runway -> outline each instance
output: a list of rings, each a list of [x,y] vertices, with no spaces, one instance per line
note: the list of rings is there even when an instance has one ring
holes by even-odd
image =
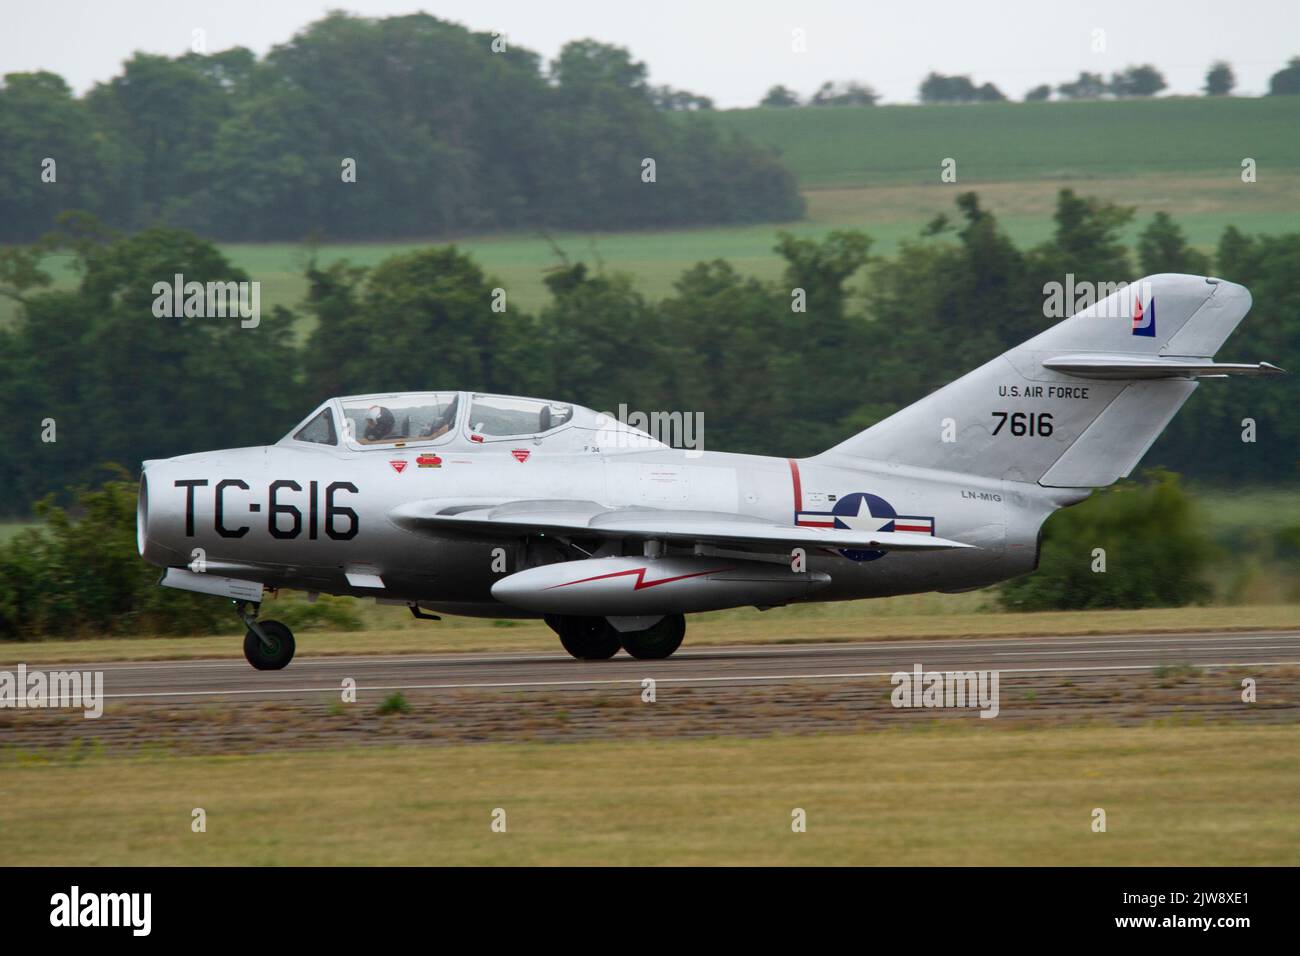
[[[400,691],[408,695],[464,694],[479,691],[587,691],[602,688],[635,687],[651,677],[660,685],[700,688],[809,682],[830,684],[883,677],[919,664],[925,670],[997,670],[1004,674],[1089,674],[1095,676],[1135,674],[1170,665],[1271,667],[1300,663],[1300,631],[881,641],[825,644],[689,647],[665,661],[636,661],[621,653],[611,661],[577,662],[559,649],[522,653],[331,657],[310,657],[310,634],[302,637],[299,648],[308,651],[279,672],[257,672],[241,659],[164,662],[63,664],[31,669],[102,671],[106,700],[205,701],[290,700],[338,693],[345,679],[355,680],[357,691]]]

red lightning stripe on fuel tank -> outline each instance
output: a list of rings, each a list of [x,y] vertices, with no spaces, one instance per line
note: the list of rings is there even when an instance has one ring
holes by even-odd
[[[635,575],[637,579],[633,589],[635,591],[676,581],[716,573],[734,570],[734,568],[724,568],[686,574],[647,582],[645,578],[648,569],[643,567],[604,574],[550,586],[547,590],[600,580],[631,575]]]

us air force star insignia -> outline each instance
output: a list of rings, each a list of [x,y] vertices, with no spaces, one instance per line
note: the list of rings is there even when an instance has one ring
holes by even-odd
[[[894,521],[894,516],[880,517],[872,515],[867,497],[865,495],[859,499],[859,506],[856,514],[836,514],[837,520],[852,530],[873,532],[883,530]]]

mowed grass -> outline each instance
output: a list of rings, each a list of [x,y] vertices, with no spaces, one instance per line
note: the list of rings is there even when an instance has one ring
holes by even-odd
[[[233,757],[91,757],[43,761],[9,752],[0,758],[0,865],[513,865],[554,864],[1227,865],[1294,864],[1300,847],[1300,738],[1294,727],[1191,724],[1022,730],[975,719],[841,736],[357,749]],[[195,807],[206,811],[206,833],[190,832]],[[1091,831],[1095,807],[1106,811],[1106,833]],[[806,833],[791,832],[795,808],[806,812]],[[505,812],[506,833],[489,829],[497,810]]]
[[[902,639],[1088,635],[1122,633],[1176,633],[1202,631],[1288,630],[1300,628],[1300,605],[1013,613],[944,609],[941,595],[922,596],[758,611],[749,608],[690,616],[684,649],[741,644],[768,645]],[[413,621],[407,614],[367,614],[367,631],[299,630],[296,635],[298,657],[489,652],[561,652],[557,637],[539,621],[492,622],[448,617],[439,623]],[[0,644],[0,667],[134,660],[242,659],[242,634],[193,637],[132,637]],[[263,618],[275,619],[273,602],[263,607]],[[950,596],[967,600],[980,598],[971,594]]]

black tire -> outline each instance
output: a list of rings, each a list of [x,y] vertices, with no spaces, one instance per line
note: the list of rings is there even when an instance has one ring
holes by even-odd
[[[268,620],[257,623],[273,646],[267,647],[251,629],[247,631],[244,641],[244,653],[249,663],[258,670],[278,670],[284,668],[293,658],[296,648],[294,638],[289,628],[280,622]]]
[[[623,649],[634,658],[645,660],[665,659],[672,655],[680,646],[683,640],[686,628],[684,614],[669,614],[649,629],[621,634],[620,638]]]
[[[546,621],[559,636],[562,645],[572,657],[582,660],[605,660],[614,656],[621,647],[620,636],[605,619],[600,617],[562,616],[547,615]]]

